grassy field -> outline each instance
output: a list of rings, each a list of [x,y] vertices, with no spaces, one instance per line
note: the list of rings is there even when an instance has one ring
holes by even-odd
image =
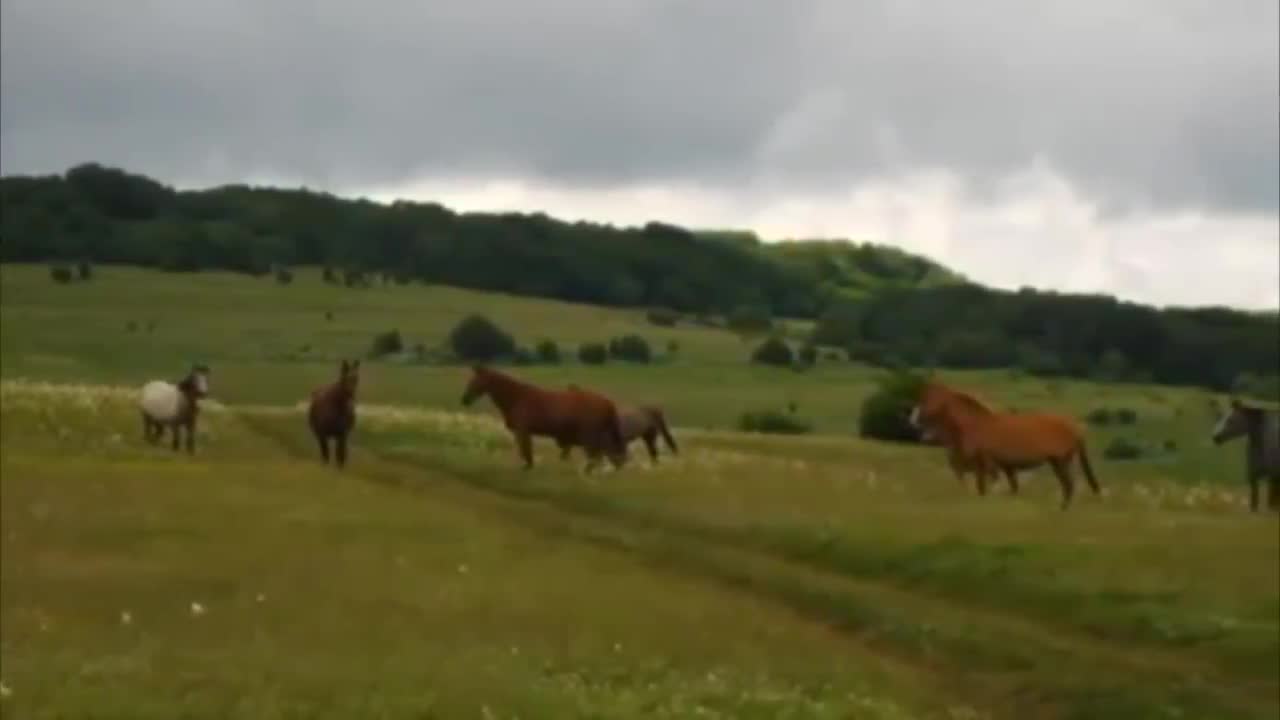
[[[1139,414],[1135,427],[1089,431],[1104,497],[1080,496],[1070,512],[1059,512],[1048,472],[1031,472],[1017,498],[999,487],[985,499],[957,486],[938,451],[856,439],[857,410],[878,373],[849,363],[826,362],[807,373],[753,368],[744,361],[751,346],[723,330],[650,327],[641,314],[419,286],[349,291],[326,287],[309,271],[290,286],[223,275],[178,276],[106,267],[89,285],[55,286],[42,268],[5,266],[0,273],[0,669],[4,717],[257,718],[346,717],[427,718],[705,717],[792,718],[1272,718],[1280,716],[1280,534],[1274,514],[1247,513],[1239,449],[1209,446],[1210,396],[1201,391],[1034,380],[1005,373],[950,374],[998,405],[1084,412],[1097,407],[1129,407]],[[534,367],[517,371],[545,384],[583,382],[628,399],[662,402],[674,423],[682,452],[651,467],[641,456],[621,472],[586,477],[543,442],[533,472],[518,471],[512,446],[487,404],[464,412],[457,404],[466,372],[459,367],[365,362],[353,461],[344,473],[319,466],[297,403],[311,387],[332,377],[338,356],[363,354],[375,332],[397,328],[411,344],[439,345],[452,323],[471,311],[484,313],[530,344],[545,336],[566,345],[637,331],[676,355],[653,367]],[[195,459],[144,445],[132,402],[135,385],[153,376],[174,377],[197,358],[213,366],[213,390]],[[790,404],[819,431],[804,437],[751,436],[730,431],[741,411]],[[1100,451],[1114,433],[1174,449],[1150,459],[1112,463]]]

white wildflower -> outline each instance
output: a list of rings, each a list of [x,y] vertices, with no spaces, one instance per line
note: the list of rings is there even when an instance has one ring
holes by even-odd
[[[203,615],[206,611],[205,607],[201,603],[193,601],[190,606],[190,611],[193,616],[199,616]]]
[[[470,571],[466,564],[459,564],[457,568],[458,573],[462,574],[466,574]]]
[[[10,687],[2,681],[0,681],[0,698],[7,698],[12,695],[12,691]]]
[[[127,610],[121,612],[120,616],[120,620],[121,624],[126,625],[130,625],[133,619],[131,613]]]

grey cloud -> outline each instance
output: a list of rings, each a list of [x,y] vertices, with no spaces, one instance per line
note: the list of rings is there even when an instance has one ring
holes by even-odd
[[[257,176],[282,177],[333,187],[391,184],[415,177],[518,176],[580,187],[675,179],[725,186],[782,185],[801,191],[921,168],[944,167],[960,173],[980,192],[1006,173],[1042,157],[1092,196],[1116,208],[1148,205],[1274,215],[1280,202],[1277,5],[1273,0],[1135,0],[1125,3],[979,1],[970,3],[803,1],[779,3],[583,0],[445,3],[282,0],[121,4],[65,0],[2,0],[0,167],[6,172],[56,171],[89,158],[114,163],[179,182],[201,183]]]

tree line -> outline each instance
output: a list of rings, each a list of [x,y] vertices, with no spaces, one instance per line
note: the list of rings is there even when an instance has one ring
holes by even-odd
[[[726,314],[739,307],[757,307],[779,316],[814,317],[837,294],[886,285],[949,281],[956,278],[935,263],[886,247],[842,243],[838,249],[814,245],[809,252],[779,251],[749,233],[726,231],[697,232],[658,222],[623,228],[587,222],[562,222],[540,213],[456,213],[436,203],[398,202],[388,205],[305,190],[230,186],[181,192],[144,176],[95,164],[84,164],[53,176],[9,176],[0,179],[3,224],[0,228],[0,260],[119,263],[181,271],[220,270],[262,274],[274,265],[326,265],[341,273],[383,274],[404,282],[413,280],[612,306],[657,306],[688,313]]]
[[[1216,308],[1157,308],[1121,301],[1106,295],[1079,295],[1025,290],[1009,292],[969,284],[907,291],[888,290],[859,301],[839,302],[826,309],[815,327],[814,342],[847,348],[852,358],[886,366],[966,368],[1019,368],[1036,375],[1203,386],[1217,390],[1242,390],[1280,400],[1275,378],[1280,364],[1280,316]]]
[[[0,177],[0,262],[56,262],[71,268],[93,263],[129,264],[180,272],[219,270],[261,274],[295,265],[323,265],[329,278],[377,274],[402,282],[417,281],[604,305],[650,308],[650,321],[665,325],[714,317],[727,318],[729,326],[768,328],[773,317],[817,319],[813,344],[844,348],[852,359],[880,365],[964,368],[1019,367],[1037,374],[1198,385],[1227,390],[1247,379],[1273,382],[1280,359],[1280,321],[1275,314],[1259,315],[1224,309],[1158,309],[1099,296],[1032,291],[1006,292],[980,287],[927,259],[884,246],[829,240],[764,244],[750,231],[695,231],[655,221],[638,228],[557,220],[540,213],[458,213],[435,203],[398,202],[387,205],[307,190],[232,186],[181,192],[145,176],[90,163],[57,175]]]

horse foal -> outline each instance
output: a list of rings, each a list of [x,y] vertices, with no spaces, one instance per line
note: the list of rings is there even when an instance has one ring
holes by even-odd
[[[199,408],[199,400],[207,395],[209,370],[205,365],[196,364],[186,377],[176,383],[159,380],[150,381],[142,387],[138,403],[143,422],[144,438],[153,445],[160,440],[166,426],[172,430],[172,450],[179,451],[181,430],[186,429],[186,447],[188,454],[194,454],[195,442],[194,438]]]

